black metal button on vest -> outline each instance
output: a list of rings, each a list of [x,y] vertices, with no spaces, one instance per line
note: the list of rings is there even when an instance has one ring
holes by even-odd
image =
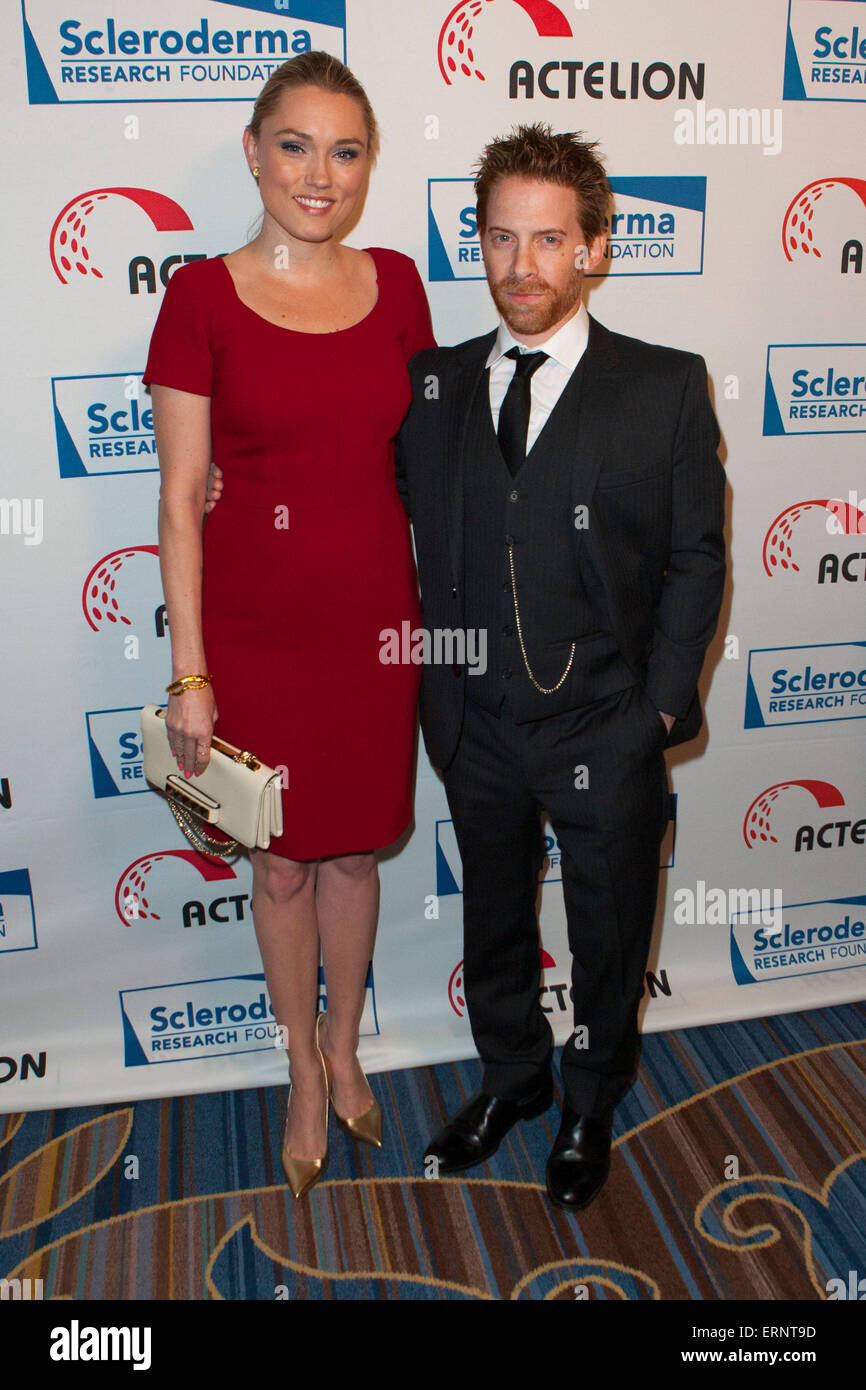
[[[525,460],[527,435],[531,408],[531,376],[548,357],[545,352],[523,353],[515,346],[504,355],[515,360],[515,370],[501,405],[497,429],[497,435],[502,453],[511,475],[515,476]]]

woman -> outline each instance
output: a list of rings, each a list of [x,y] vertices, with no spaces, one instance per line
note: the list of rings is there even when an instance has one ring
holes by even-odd
[[[244,152],[264,205],[262,229],[252,242],[229,255],[181,266],[169,283],[154,331],[144,381],[151,383],[162,480],[159,514],[160,562],[171,631],[173,679],[204,674],[209,682],[170,694],[166,719],[170,744],[185,775],[201,775],[219,710],[220,734],[283,771],[283,834],[266,851],[252,850],[253,917],[274,1014],[286,1031],[291,1079],[282,1163],[296,1198],[320,1180],[327,1161],[328,1095],[338,1118],[355,1135],[381,1147],[381,1117],[356,1055],[367,971],[375,939],[379,889],[375,850],[398,839],[410,822],[418,667],[385,665],[379,659],[381,629],[420,621],[408,527],[393,478],[393,440],[411,400],[406,362],[434,342],[424,290],[413,261],[391,250],[352,250],[338,240],[358,214],[379,138],[367,95],[346,67],[325,53],[308,53],[286,62],[266,82],[244,134]],[[206,482],[211,457],[225,476],[224,498],[201,529]],[[320,944],[327,992],[327,1014],[316,1019]]]

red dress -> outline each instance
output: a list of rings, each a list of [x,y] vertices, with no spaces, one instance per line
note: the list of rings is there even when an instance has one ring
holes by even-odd
[[[379,297],[367,317],[343,331],[313,334],[281,328],[242,303],[222,257],[178,267],[169,282],[152,336],[144,380],[211,397],[212,456],[224,473],[224,495],[204,523],[202,617],[204,648],[218,709],[217,734],[289,773],[282,793],[283,835],[271,841],[270,851],[296,861],[366,851],[389,844],[401,835],[412,819],[411,785],[420,666],[382,663],[386,630],[421,624],[407,519],[395,486],[392,443],[412,399],[406,362],[434,342],[426,297],[414,261],[390,249],[368,248],[376,264]]]

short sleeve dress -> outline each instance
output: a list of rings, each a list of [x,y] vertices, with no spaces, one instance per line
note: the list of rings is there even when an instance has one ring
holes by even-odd
[[[392,843],[410,825],[419,666],[384,659],[411,642],[388,640],[393,632],[404,638],[421,623],[408,523],[395,483],[393,441],[412,399],[407,364],[415,353],[434,344],[427,298],[413,260],[390,249],[368,248],[377,268],[378,296],[370,314],[348,329],[317,335],[281,328],[242,303],[221,256],[178,267],[169,281],[151,340],[144,380],[211,397],[212,456],[224,473],[224,494],[203,525],[202,618],[204,650],[218,707],[218,736],[252,751],[271,766],[284,768],[282,836],[271,840],[270,852],[298,861],[368,851]]]

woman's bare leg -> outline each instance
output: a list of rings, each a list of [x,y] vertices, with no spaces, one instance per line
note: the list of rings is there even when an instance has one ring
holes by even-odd
[[[316,905],[317,863],[293,861],[261,850],[251,851],[253,871],[253,920],[271,1002],[277,1023],[286,1029],[292,1090],[284,1143],[289,1153],[304,1160],[322,1157],[326,1151],[325,1102],[325,1077],[313,1039],[318,996],[319,938]]]
[[[336,857],[320,861],[316,889],[316,906],[327,993],[327,1013],[320,1026],[320,1042],[332,1065],[334,1107],[343,1118],[355,1118],[370,1108],[373,1097],[356,1056],[360,1022],[363,1010],[367,969],[373,953],[379,909],[379,878],[375,854],[368,853]]]

